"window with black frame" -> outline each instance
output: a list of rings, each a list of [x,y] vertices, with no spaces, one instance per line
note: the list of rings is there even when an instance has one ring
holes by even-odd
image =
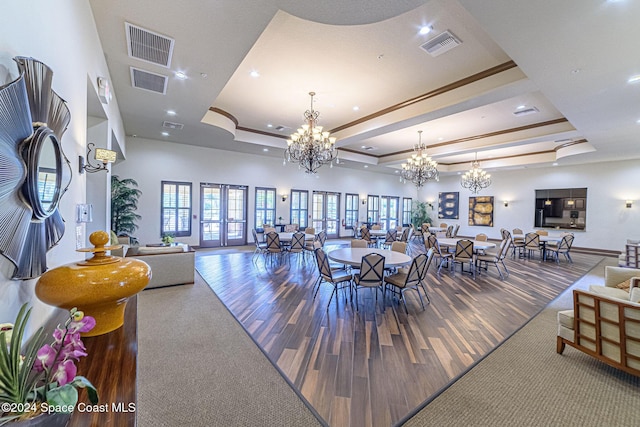
[[[375,195],[367,195],[367,223],[372,224],[378,223],[379,219],[379,196]]]
[[[161,206],[162,204],[161,223],[161,236],[170,235],[174,237],[191,236],[192,198],[192,184],[187,182],[182,182],[162,181],[161,185],[162,189]]]
[[[352,194],[348,193],[344,196],[346,197],[345,204],[345,229],[353,229],[354,225],[358,221],[359,209],[359,198],[358,194]]]
[[[298,224],[300,230],[302,230],[307,227],[308,219],[308,191],[304,190],[291,190],[291,194],[290,198],[291,202],[290,207],[290,224]]]
[[[265,223],[272,226],[275,224],[276,204],[276,188],[268,188],[256,187],[255,198],[255,224],[256,228],[261,228]]]
[[[410,198],[403,198],[402,217],[402,226],[405,227],[409,227],[412,222],[412,199]]]

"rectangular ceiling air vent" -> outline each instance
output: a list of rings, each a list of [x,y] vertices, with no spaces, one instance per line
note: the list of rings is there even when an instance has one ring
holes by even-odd
[[[520,116],[538,113],[540,111],[535,107],[531,107],[529,108],[523,109],[514,111],[513,114],[516,116]]]
[[[454,34],[447,30],[424,43],[420,47],[432,56],[435,57],[450,50],[455,47],[462,43]]]
[[[126,36],[128,51],[129,56],[144,61],[163,66],[169,68],[171,62],[174,44],[174,39],[165,36],[132,24],[125,22]]]
[[[172,122],[167,121],[163,121],[162,127],[172,129],[178,130],[182,130],[184,126],[183,124]]]
[[[281,125],[277,126],[274,129],[280,132],[284,132],[286,129],[290,129],[288,127]]]
[[[142,89],[162,94],[166,94],[167,84],[168,80],[167,76],[158,74],[132,67],[130,67],[131,73],[131,79],[133,87]]]

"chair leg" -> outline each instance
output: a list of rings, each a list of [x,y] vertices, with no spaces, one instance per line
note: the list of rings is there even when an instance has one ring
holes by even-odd
[[[419,301],[420,300],[423,311],[425,310],[425,308],[424,303],[418,288],[416,286],[415,290],[417,293],[419,297]]]
[[[332,292],[328,303],[326,309],[328,312],[330,305],[330,304],[334,294],[336,294],[336,299],[338,299],[337,290],[337,286],[334,282],[334,287]]]
[[[565,343],[562,337],[558,336],[557,337],[557,352],[558,354],[562,354],[565,348]]]

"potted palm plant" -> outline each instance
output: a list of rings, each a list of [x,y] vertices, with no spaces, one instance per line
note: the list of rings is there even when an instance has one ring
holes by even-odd
[[[111,180],[111,227],[117,236],[131,236],[138,227],[136,221],[142,218],[136,213],[137,209],[138,199],[142,193],[139,189],[135,188],[139,184],[134,180],[129,178],[125,179],[121,179],[116,175],[112,175]],[[135,238],[132,238],[132,243],[134,243]]]

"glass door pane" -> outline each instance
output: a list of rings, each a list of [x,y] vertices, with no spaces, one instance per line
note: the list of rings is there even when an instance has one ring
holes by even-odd
[[[390,197],[388,204],[388,215],[387,213],[388,221],[388,228],[386,229],[391,229],[395,228],[398,224],[398,209],[399,199],[395,197]]]
[[[227,186],[226,193],[227,216],[226,221],[227,225],[226,230],[226,235],[222,237],[226,245],[242,245],[246,244],[246,211],[247,187],[241,187]]]
[[[388,228],[388,218],[389,198],[381,195],[380,199],[379,222],[380,225],[382,230],[387,230]]]
[[[339,195],[330,193],[326,195],[326,208],[325,223],[326,227],[325,229],[328,238],[338,238],[339,222]]]
[[[201,208],[200,247],[219,247],[222,243],[221,229],[222,217],[222,190],[221,185],[201,184]]]
[[[315,229],[316,233],[320,231],[325,229],[324,223],[325,221],[325,212],[324,214],[325,206],[325,193],[316,193],[314,192],[313,196],[312,219],[312,225]]]

